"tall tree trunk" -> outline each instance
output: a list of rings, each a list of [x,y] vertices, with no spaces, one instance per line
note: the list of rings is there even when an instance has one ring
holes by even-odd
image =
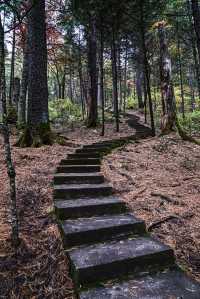
[[[190,90],[191,102],[190,101],[191,105],[190,107],[192,108],[189,110],[194,111],[195,109],[195,95],[193,83],[193,76],[192,67],[190,66],[189,65],[188,78]]]
[[[25,50],[24,48],[23,59],[23,65],[22,72],[21,85],[19,102],[18,109],[18,123],[24,125],[26,122],[26,103],[28,84],[28,77],[29,69],[28,50],[28,43],[26,39]]]
[[[113,27],[112,34],[112,45],[111,49],[112,55],[112,70],[113,88],[113,97],[114,111],[116,123],[116,131],[119,132],[119,113],[118,96],[118,82],[117,65],[117,55],[116,42],[115,31]]]
[[[102,108],[102,130],[101,135],[104,136],[105,134],[105,106],[104,89],[104,56],[103,58],[104,50],[104,37],[103,28],[101,28],[100,37],[100,92]]]
[[[10,80],[9,95],[9,104],[10,106],[14,103],[12,103],[13,93],[14,85],[15,69],[15,56],[16,40],[16,31],[15,27],[16,19],[14,15],[13,21],[14,31],[13,29],[12,45],[11,62]]]
[[[149,63],[147,55],[147,51],[145,39],[145,35],[144,20],[144,10],[143,3],[141,0],[140,7],[140,18],[141,24],[140,22],[141,33],[142,45],[144,64],[144,71],[146,80],[147,94],[148,94],[149,106],[150,116],[151,122],[152,136],[155,136],[155,128],[154,119],[153,106],[151,93],[150,76]]]
[[[13,95],[12,100],[14,107],[15,105],[16,111],[18,110],[18,106],[20,94],[20,89],[21,85],[20,78],[16,77],[14,78],[13,91]]]
[[[25,134],[20,139],[18,143],[21,146],[40,146],[43,144],[52,144],[52,136],[50,132],[49,118],[48,109],[48,97],[47,74],[47,50],[46,35],[45,12],[45,1],[31,0],[32,8],[28,15],[28,33],[29,64],[28,97],[28,128],[26,128]]]
[[[118,54],[118,73],[119,89],[119,109],[121,112],[122,108],[123,101],[122,86],[122,74],[121,59],[121,50],[120,43],[119,41]]]
[[[161,122],[161,129],[163,134],[166,134],[172,131],[176,121],[176,109],[174,92],[171,75],[171,59],[169,53],[166,39],[165,34],[164,22],[160,22],[158,26],[159,39],[160,45],[160,64],[161,84],[161,88],[162,100],[164,104],[163,111],[164,111]]]
[[[5,53],[4,48],[5,50],[4,39],[4,29],[2,25],[1,19],[1,15],[0,17],[0,96],[2,104],[3,116],[3,124],[2,128],[4,140],[5,153],[5,157],[7,168],[7,170],[10,182],[10,197],[11,215],[10,224],[11,222],[12,233],[11,237],[12,243],[15,249],[17,248],[20,242],[19,236],[18,219],[16,199],[16,190],[15,175],[16,177],[15,171],[12,160],[10,140],[9,134],[9,130],[7,120],[6,94],[5,77]]]
[[[97,51],[96,30],[96,20],[95,16],[90,16],[89,25],[88,47],[88,59],[89,79],[89,108],[88,123],[88,127],[96,127],[97,125],[98,112],[97,105]]]
[[[126,108],[127,94],[127,72],[128,56],[128,39],[126,39],[126,43],[125,58],[125,63],[124,78],[124,99],[123,106],[123,110],[124,116],[126,112]]]
[[[200,12],[198,2],[198,0],[191,0],[192,5],[192,9],[194,22],[194,26],[196,34],[197,40],[196,38],[197,44],[198,53],[199,59],[199,63],[200,61]]]
[[[143,109],[144,108],[143,97],[143,70],[142,66],[138,61],[136,69],[136,90],[138,101],[138,107],[139,109]]]
[[[179,33],[179,29],[178,22],[177,23],[177,37],[178,41],[177,46],[178,54],[179,70],[180,81],[181,93],[181,110],[183,118],[184,120],[185,116],[185,100],[184,95],[183,78],[182,66],[181,55],[181,49]]]

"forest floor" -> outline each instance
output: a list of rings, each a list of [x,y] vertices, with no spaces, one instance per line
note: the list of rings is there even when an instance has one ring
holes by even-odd
[[[52,179],[57,165],[68,153],[72,153],[76,147],[101,140],[100,128],[92,130],[81,125],[65,130],[63,134],[69,139],[66,146],[55,145],[51,147],[47,146],[37,149],[21,149],[13,147],[13,158],[17,175],[17,197],[20,222],[20,234],[23,241],[16,260],[13,255],[9,239],[10,230],[9,219],[9,189],[4,157],[2,139],[0,138],[0,262],[0,298],[39,299],[73,299],[73,285],[69,277],[69,266],[62,245],[61,239],[53,213]],[[155,225],[152,230],[154,235],[174,248],[178,259],[181,265],[189,270],[195,278],[200,280],[200,198],[200,155],[198,146],[182,141],[175,135],[161,138],[152,138],[128,145],[119,150],[115,151],[104,160],[104,170],[106,177],[110,179],[119,195],[129,204],[135,214],[146,221],[148,227],[160,220],[169,220],[160,225]],[[131,135],[135,133],[133,129],[128,127],[125,119],[121,124],[121,133],[116,134],[114,123],[107,123],[105,140]],[[12,144],[16,141],[13,136]]]
[[[53,208],[52,181],[55,170],[61,159],[66,158],[67,154],[74,152],[75,148],[79,147],[83,144],[95,142],[103,139],[100,135],[101,128],[94,129],[89,130],[81,125],[73,128],[66,129],[63,133],[68,139],[67,146],[58,146],[60,145],[46,146],[38,149],[28,148],[20,149],[13,146],[12,151],[14,163],[16,169],[17,195],[17,199],[19,218],[20,236],[23,241],[19,249],[17,259],[14,257],[9,238],[10,234],[9,215],[9,187],[4,157],[3,141],[0,136],[0,245],[0,299],[17,299],[73,299],[73,286],[69,276],[69,269],[68,262],[63,250],[61,239],[53,213]],[[116,134],[114,123],[106,123],[107,132],[104,139],[110,139],[114,137],[133,135],[135,131],[127,126],[126,119],[121,123],[121,133]],[[12,146],[17,138],[12,136]]]
[[[174,249],[179,265],[196,279],[200,282],[200,181],[200,153],[199,146],[182,141],[177,135],[173,134],[168,136],[151,138],[130,144],[114,152],[105,158],[103,167],[105,176],[110,180],[120,198],[124,199],[134,214],[139,218],[144,219],[150,232],[157,238]]]

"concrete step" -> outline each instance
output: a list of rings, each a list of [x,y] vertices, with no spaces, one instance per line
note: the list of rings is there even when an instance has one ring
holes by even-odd
[[[140,271],[143,271],[150,267],[164,267],[174,263],[174,255],[172,249],[149,237],[138,237],[140,238],[131,239],[131,238],[119,241],[115,241],[80,247],[67,252],[72,264],[72,276],[77,287],[98,281],[105,280],[112,278],[117,278],[121,276],[126,275]]]
[[[130,214],[119,214],[117,215],[107,215],[89,218],[81,218],[74,220],[68,220],[63,222],[61,226],[62,233],[64,242],[64,246],[68,248],[71,247],[78,246],[89,243],[102,242],[116,238],[120,235],[143,234],[146,232],[144,221],[139,220]]]
[[[94,153],[99,152],[97,153],[103,154],[111,152],[111,149],[110,148],[105,146],[105,147],[98,148],[94,147],[86,148],[81,148],[76,150],[76,153]]]
[[[57,167],[57,173],[89,173],[100,172],[101,170],[101,169],[100,165],[61,165]]]
[[[97,184],[104,183],[105,180],[103,175],[98,172],[94,173],[58,173],[54,175],[54,184],[58,185],[59,184],[78,184],[76,183],[83,184]]]
[[[124,202],[117,198],[117,197],[110,196],[108,197],[95,198],[85,199],[81,198],[81,199],[74,200],[56,201],[55,204],[56,213],[59,219],[63,220],[66,219],[72,219],[80,217],[85,217],[98,216],[102,215],[111,214],[122,213],[127,211],[127,208]]]
[[[62,165],[100,165],[101,163],[101,159],[99,158],[80,158],[82,159],[78,158],[80,159],[62,159],[60,163]]]
[[[82,299],[119,299],[168,299],[172,298],[176,299],[180,298],[185,299],[200,299],[200,284],[194,281],[178,269],[168,269],[170,270],[160,271],[157,273],[145,275],[138,277],[129,278],[129,280],[122,282],[109,282],[109,285],[104,287],[97,287],[81,293],[79,298]]]
[[[82,197],[83,198],[87,198],[95,196],[107,196],[111,195],[113,191],[112,187],[109,184],[106,183],[102,184],[81,184],[61,185],[55,185],[54,188],[54,198],[57,199],[67,199],[78,198]]]
[[[90,148],[94,148],[98,150],[99,149],[103,149],[101,148],[105,149],[103,148],[107,149],[112,148],[113,144],[111,143],[105,143],[107,144],[101,143],[95,143],[97,144],[84,145],[83,148],[85,149]]]
[[[92,158],[101,158],[101,154],[97,152],[93,152],[95,153],[81,153],[77,154],[79,153],[72,154],[68,154],[68,158],[71,159],[77,159]]]

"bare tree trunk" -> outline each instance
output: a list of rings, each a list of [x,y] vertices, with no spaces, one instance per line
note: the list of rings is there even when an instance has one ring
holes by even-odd
[[[18,106],[20,94],[20,89],[21,85],[20,85],[21,83],[19,78],[18,77],[14,78],[13,91],[13,93],[12,102],[16,109],[16,111],[18,110]]]
[[[126,112],[126,108],[127,94],[127,72],[128,56],[128,41],[126,38],[126,48],[125,59],[125,63],[124,78],[124,99],[123,108],[124,116]]]
[[[139,109],[143,109],[144,108],[143,97],[143,87],[142,89],[143,85],[143,70],[142,65],[138,62],[137,61],[136,74],[136,90],[138,101],[138,107]]]
[[[118,96],[118,82],[117,65],[117,53],[116,44],[115,31],[113,27],[112,38],[112,45],[111,49],[112,55],[112,68],[113,86],[113,95],[114,111],[116,123],[116,131],[119,132],[119,113]]]
[[[149,106],[150,116],[151,122],[152,136],[155,136],[155,130],[154,117],[152,99],[151,92],[150,77],[149,64],[147,55],[147,51],[145,39],[145,35],[144,20],[143,2],[141,0],[140,7],[140,17],[141,25],[140,23],[141,30],[142,48],[143,52],[144,66],[144,71],[146,79],[147,95],[148,93]]]
[[[88,127],[96,127],[97,123],[98,114],[97,103],[97,51],[96,30],[96,20],[95,16],[90,16],[90,25],[88,43],[88,63],[90,84],[89,85],[89,110],[88,123]]]
[[[4,30],[1,21],[1,15],[0,18],[0,95],[2,103],[3,117],[3,124],[2,128],[4,139],[5,154],[7,169],[8,174],[10,182],[10,193],[11,215],[11,223],[12,233],[11,237],[12,243],[15,249],[17,248],[20,242],[19,236],[18,221],[17,209],[16,200],[16,192],[15,175],[16,177],[15,171],[12,160],[11,151],[9,132],[7,121],[6,95],[5,76],[5,63],[4,40]]]
[[[200,11],[199,7],[198,0],[191,0],[192,5],[192,9],[194,22],[194,26],[196,34],[197,40],[196,39],[197,43],[197,47],[198,51],[199,61],[200,63]]]
[[[49,120],[48,107],[48,95],[47,72],[47,49],[46,34],[45,11],[45,1],[35,0],[31,0],[32,8],[28,15],[28,40],[29,60],[29,64],[28,97],[28,102],[27,125],[17,144],[22,147],[25,146],[32,146],[36,147],[40,146],[44,144],[52,144],[53,140],[50,128]]]
[[[176,120],[176,108],[175,101],[174,92],[171,75],[171,59],[168,50],[168,48],[165,35],[164,22],[160,22],[158,26],[159,37],[160,47],[160,63],[161,85],[161,89],[162,99],[164,104],[163,111],[164,111],[161,122],[161,127],[162,133],[166,134],[173,130]]]
[[[181,89],[181,109],[183,120],[185,117],[185,100],[184,96],[183,79],[182,65],[181,56],[181,50],[180,41],[179,32],[178,21],[177,23],[177,34],[178,44],[177,42],[178,54],[179,70],[180,81]]]
[[[102,130],[101,135],[104,136],[105,134],[105,106],[104,89],[104,59],[103,55],[104,51],[104,37],[103,28],[101,28],[100,37],[100,92],[102,107]]]
[[[199,99],[200,97],[200,67],[197,55],[196,42],[195,34],[194,30],[194,26],[192,18],[191,9],[191,5],[190,0],[187,1],[188,13],[190,25],[191,39],[191,41],[193,54],[194,60],[194,66],[197,83],[198,93]]]
[[[21,124],[25,124],[26,122],[26,103],[28,84],[28,74],[29,70],[28,65],[29,64],[28,59],[28,43],[26,39],[26,43],[23,55],[23,65],[21,82],[21,86],[19,102],[18,109],[18,123]]]
[[[122,75],[121,60],[121,50],[120,43],[119,41],[118,54],[118,73],[119,89],[119,109],[121,112],[122,108],[123,101],[122,88]]]
[[[12,103],[13,93],[14,85],[15,69],[15,55],[16,39],[16,29],[13,30],[12,45],[11,62],[10,80],[9,95],[9,104],[10,106],[14,103]],[[13,25],[15,28],[16,19],[14,15],[13,21]]]

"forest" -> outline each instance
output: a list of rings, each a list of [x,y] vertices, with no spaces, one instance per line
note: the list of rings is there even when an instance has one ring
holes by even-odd
[[[33,298],[72,299],[137,299],[153,298],[170,299],[175,298],[200,299],[200,82],[200,1],[193,0],[0,0],[0,298],[23,299]]]

